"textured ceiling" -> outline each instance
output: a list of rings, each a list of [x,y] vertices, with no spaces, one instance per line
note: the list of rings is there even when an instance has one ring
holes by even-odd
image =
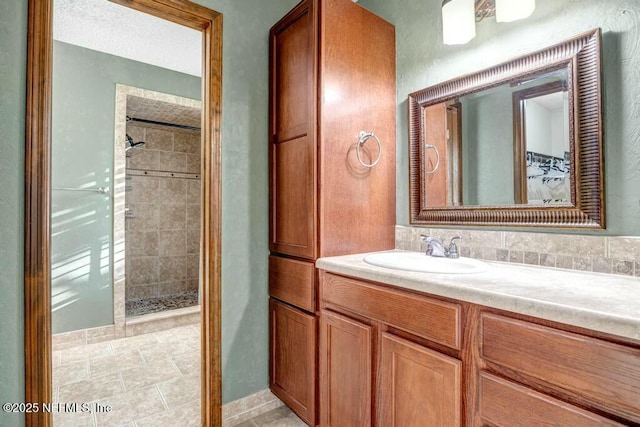
[[[136,11],[127,7],[114,4],[107,0],[54,0],[54,39],[59,41],[169,69],[201,77],[202,40],[201,32]]]
[[[127,107],[126,112],[127,116],[134,118],[194,127],[199,128],[201,125],[201,109],[151,99],[138,97],[129,95],[127,98]],[[151,127],[156,127],[152,125],[144,124],[144,126]]]

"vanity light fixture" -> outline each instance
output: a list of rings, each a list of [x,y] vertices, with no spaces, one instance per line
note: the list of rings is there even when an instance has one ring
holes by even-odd
[[[535,9],[535,0],[443,0],[442,5],[443,41],[445,45],[452,45],[465,44],[475,37],[475,24],[488,17],[496,16],[496,22],[511,22],[529,17]]]

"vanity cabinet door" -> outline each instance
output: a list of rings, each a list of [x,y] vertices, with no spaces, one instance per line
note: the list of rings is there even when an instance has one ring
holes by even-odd
[[[372,358],[372,327],[360,323],[333,313],[323,311],[320,317],[320,348],[319,352],[320,374],[320,424],[324,427],[360,426],[367,427],[371,425]]]
[[[461,362],[445,355],[387,333],[383,333],[381,341],[381,345],[378,398],[378,425],[392,427],[433,427],[461,426]]]
[[[309,425],[315,425],[316,343],[316,317],[303,312],[271,298],[270,303],[270,389],[301,418]]]

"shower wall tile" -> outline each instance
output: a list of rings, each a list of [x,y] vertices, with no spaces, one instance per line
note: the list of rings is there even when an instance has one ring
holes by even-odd
[[[158,231],[131,231],[127,233],[126,242],[126,253],[132,256],[151,256],[158,255],[159,251]]]
[[[147,128],[145,137],[144,141],[146,142],[145,149],[153,150],[170,151],[170,152],[174,150],[174,132],[155,128]]]
[[[129,285],[149,285],[158,282],[160,275],[160,258],[155,256],[147,257],[137,257],[133,256],[129,262],[129,266],[128,273],[126,277]]]
[[[187,256],[175,256],[173,257],[160,257],[160,267],[159,269],[160,273],[159,280],[166,281],[179,281],[187,278]]]
[[[193,229],[187,229],[186,234],[187,235],[186,246],[187,254],[199,254],[200,248],[200,228]]]
[[[161,179],[156,197],[163,203],[170,204],[186,204],[186,179],[166,178],[159,178]]]
[[[200,191],[201,189],[200,180],[190,179],[192,180],[186,180],[187,203],[192,204],[200,204],[201,196]]]
[[[200,204],[187,204],[186,207],[186,228],[189,230],[200,230],[200,223],[201,209]]]
[[[186,257],[186,277],[189,279],[197,279],[199,276],[199,255],[190,255]]]
[[[184,230],[171,230],[167,231],[159,231],[158,246],[160,256],[176,256],[186,254],[186,235]]]
[[[185,161],[186,161],[185,166],[187,172],[192,173],[200,173],[201,171],[201,160],[200,155],[186,154]]]
[[[200,132],[175,131],[157,127],[133,126],[127,124],[127,131],[136,142],[142,140],[146,142],[145,146],[136,150],[127,159],[127,172],[135,170],[136,174],[130,173],[124,183],[126,189],[124,205],[129,209],[129,216],[126,221],[125,291],[127,300],[160,296],[198,289],[198,256],[200,248],[200,217],[201,213],[200,180],[175,177],[146,175],[141,173],[158,171],[179,173],[200,172]]]
[[[186,153],[195,154],[200,153],[200,143],[201,145],[200,137],[200,133],[190,132],[176,132],[174,136],[174,150],[177,152],[182,152]]]
[[[158,162],[155,170],[171,172],[191,172],[187,169],[186,162],[186,154],[182,153],[168,152],[158,152]]]
[[[186,230],[186,205],[182,204],[163,205],[158,206],[159,216],[159,230]]]

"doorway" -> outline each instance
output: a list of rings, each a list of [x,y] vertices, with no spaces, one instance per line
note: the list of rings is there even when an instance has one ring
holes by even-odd
[[[25,219],[25,304],[26,402],[51,402],[53,397],[52,371],[52,349],[51,234],[52,192],[51,165],[52,138],[51,122],[53,98],[52,90],[53,0],[30,0],[29,5],[28,82],[27,111]],[[179,0],[118,0],[114,1],[139,11],[200,31],[203,42],[202,90],[201,174],[202,178],[200,193],[202,203],[200,215],[199,282],[201,290],[202,376],[202,425],[219,425],[221,417],[220,362],[220,188],[221,178],[220,174],[221,32],[222,17],[219,13],[187,1]],[[26,414],[27,425],[51,425],[51,412]],[[104,187],[113,190],[112,185]]]

